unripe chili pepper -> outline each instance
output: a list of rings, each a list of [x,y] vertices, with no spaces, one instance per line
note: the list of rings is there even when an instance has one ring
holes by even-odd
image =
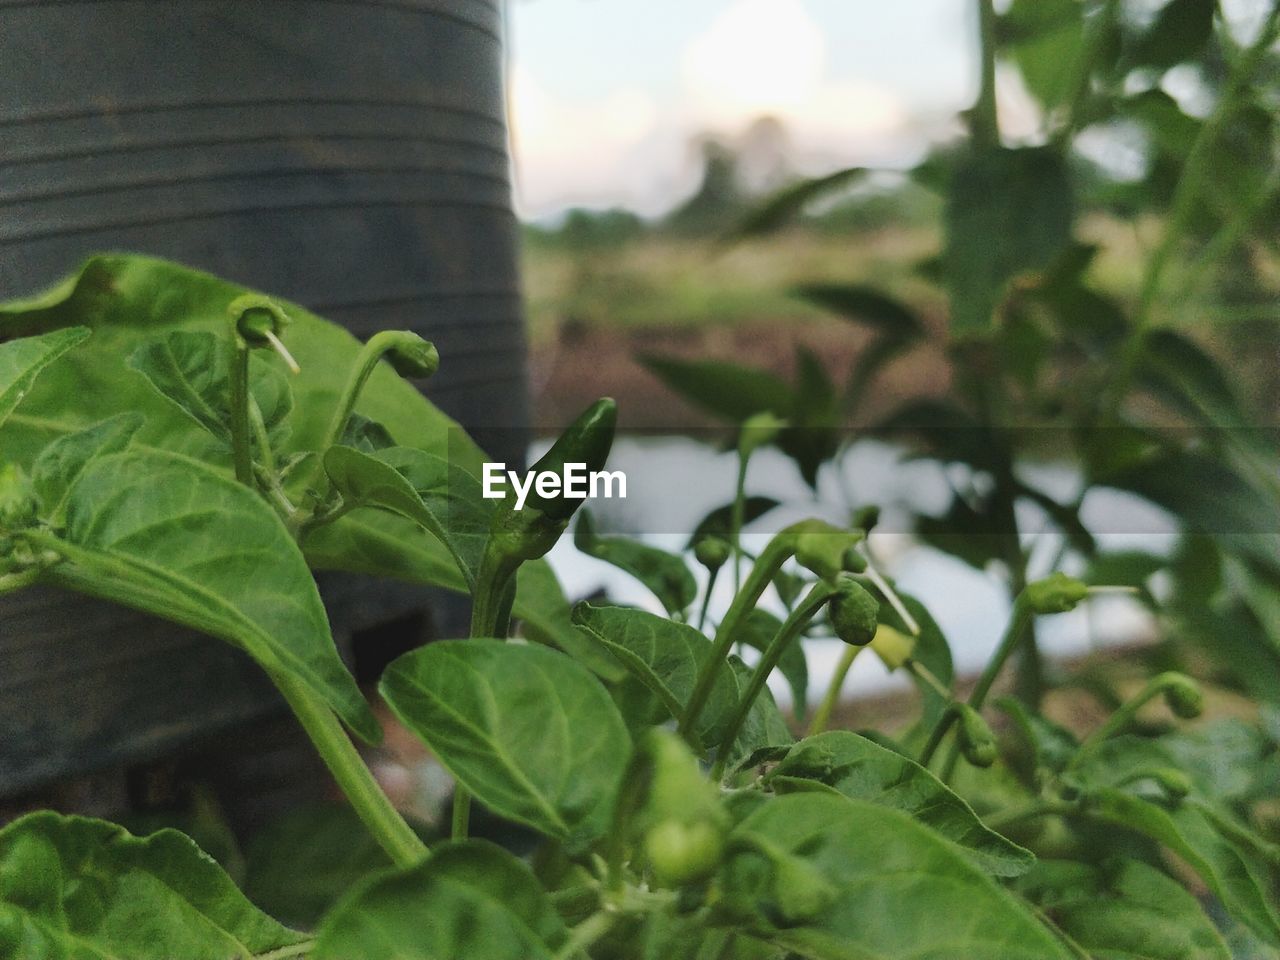
[[[733,550],[730,544],[722,538],[714,536],[705,536],[697,541],[694,547],[694,555],[696,560],[710,571],[719,570],[729,559]]]
[[[916,642],[915,638],[887,625],[881,625],[872,640],[870,646],[887,668],[891,671],[899,669],[913,656]]]
[[[1048,577],[1027,585],[1025,592],[1027,602],[1033,612],[1037,614],[1063,613],[1072,610],[1084,599],[1088,592],[1088,586],[1082,581],[1059,572],[1055,572]]]
[[[1166,703],[1174,714],[1181,719],[1192,719],[1198,717],[1203,712],[1204,700],[1200,687],[1190,678],[1183,674],[1170,671],[1157,676],[1154,682],[1160,686]]]
[[[842,641],[854,646],[865,646],[875,638],[878,628],[879,603],[871,593],[850,577],[841,577],[837,582],[836,591],[828,603],[828,614],[833,630]]]
[[[998,752],[996,740],[989,726],[977,711],[966,704],[956,704],[960,724],[957,736],[961,752],[967,761],[973,766],[985,768],[991,766],[997,758]]]
[[[297,374],[300,369],[296,361],[281,340],[285,328],[291,321],[283,309],[271,299],[263,295],[250,293],[239,296],[228,305],[227,313],[232,320],[236,337],[250,348],[268,347],[278,353],[292,371]]]
[[[561,475],[567,463],[583,464],[588,473],[602,470],[611,451],[617,421],[617,404],[612,398],[602,398],[591,405],[566,429],[547,452],[529,469],[535,473],[549,472]],[[535,509],[553,521],[567,521],[581,504],[584,498],[568,497],[561,494],[546,498],[537,493],[536,486],[529,493],[525,509]]]

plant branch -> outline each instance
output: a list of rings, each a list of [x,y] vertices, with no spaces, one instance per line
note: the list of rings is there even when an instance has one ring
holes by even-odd
[[[814,736],[825,731],[837,704],[843,687],[854,661],[859,653],[866,648],[845,644],[845,648],[832,676],[822,700],[816,710],[807,732],[807,736]]]

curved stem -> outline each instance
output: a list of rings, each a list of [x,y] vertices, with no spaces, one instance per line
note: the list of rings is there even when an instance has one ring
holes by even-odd
[[[728,726],[712,775],[713,781],[722,774],[728,752],[732,748],[755,701],[765,687],[768,678],[786,650],[824,606],[835,592],[834,588],[824,582],[818,582],[791,613],[765,651],[754,669],[747,687],[738,702],[735,713]]]
[[[712,593],[720,571],[723,567],[715,567],[708,570],[708,578],[697,622],[697,628],[700,632],[704,629]]]
[[[701,666],[695,686],[678,727],[678,732],[689,738],[709,698],[717,672],[732,648],[736,634],[777,572],[794,551],[794,537],[789,527],[775,535],[761,554],[717,629],[711,654]]]
[[[1027,805],[996,813],[984,818],[985,824],[992,829],[1004,828],[1013,823],[1045,816],[1068,815],[1079,811],[1079,804],[1059,800],[1049,801],[1037,801]]]
[[[233,457],[236,478],[240,483],[253,487],[249,403],[249,349],[233,331],[232,336],[232,356],[229,373],[230,426]]]
[[[270,677],[287,701],[341,789],[364,824],[397,866],[412,866],[428,855],[427,848],[399,814],[381,789],[333,712],[301,683],[283,674],[271,672]]]
[[[617,914],[610,911],[600,911],[593,914],[572,929],[568,938],[562,947],[555,955],[555,960],[572,960],[579,957],[588,956],[588,948],[607,933],[617,920]]]
[[[866,648],[849,645],[845,645],[845,648],[833,674],[823,698],[816,710],[807,732],[807,736],[814,736],[826,730],[839,699],[843,687],[854,661],[859,653]]]

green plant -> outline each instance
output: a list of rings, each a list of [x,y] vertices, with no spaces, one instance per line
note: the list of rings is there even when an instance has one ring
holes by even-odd
[[[0,829],[0,954],[21,957],[546,957],[898,957],[1229,956],[1220,932],[1168,870],[1164,850],[1190,868],[1249,938],[1280,944],[1274,889],[1279,849],[1259,832],[1256,770],[1277,747],[1248,728],[1229,794],[1215,780],[1215,728],[1186,732],[1138,710],[1163,694],[1180,718],[1196,712],[1200,694],[1185,677],[1164,673],[1082,744],[1019,701],[1004,703],[1015,735],[998,740],[980,710],[1000,666],[1029,640],[1030,622],[1087,601],[1094,588],[1062,574],[1024,587],[999,654],[967,701],[955,696],[948,645],[926,608],[867,566],[865,531],[808,520],[782,530],[744,570],[735,601],[710,635],[685,620],[700,601],[685,558],[593,531],[583,513],[576,538],[589,553],[631,572],[663,601],[668,618],[605,603],[569,607],[540,558],[566,529],[578,502],[535,498],[522,509],[481,497],[478,450],[401,377],[433,373],[435,351],[409,334],[379,334],[363,345],[300,308],[160,260],[96,257],[57,290],[0,312],[0,413],[5,466],[0,493],[0,592],[45,582],[121,602],[223,638],[255,657],[279,687],[377,847],[312,818],[256,845],[238,865],[255,900],[310,915],[302,932],[270,919],[192,841],[171,829],[140,838],[99,820],[37,812]],[[380,791],[348,735],[374,742],[381,732],[333,646],[311,569],[361,570],[449,587],[474,597],[472,637],[431,643],[394,661],[380,680],[379,695],[457,778],[451,838],[424,842]],[[829,730],[796,741],[764,684],[775,667],[803,690],[801,636],[837,636],[913,677],[922,694],[918,722],[897,736]],[[611,401],[589,408],[543,462],[604,465],[614,431]],[[538,837],[530,860],[468,835],[471,801]],[[723,524],[736,532],[749,512],[741,488],[736,508],[710,516],[695,538],[697,556],[713,571],[730,561]],[[296,870],[351,870],[306,901],[272,892]],[[341,849],[321,867],[302,839],[320,831]],[[756,605],[776,585],[791,611],[778,621]],[[742,643],[763,651],[754,668],[731,654]]]

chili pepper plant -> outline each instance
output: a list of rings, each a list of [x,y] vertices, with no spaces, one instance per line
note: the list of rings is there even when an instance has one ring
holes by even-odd
[[[807,519],[781,529],[751,558],[717,515],[705,523],[689,554],[713,573],[743,556],[733,602],[714,624],[688,558],[596,531],[583,513],[574,534],[581,548],[632,573],[659,597],[667,616],[600,602],[569,605],[542,557],[570,525],[580,500],[534,496],[521,508],[480,495],[481,452],[409,382],[436,371],[436,350],[410,332],[381,332],[364,344],[300,307],[164,261],[121,255],[96,257],[47,295],[4,307],[0,387],[4,466],[0,521],[0,591],[47,584],[112,600],[221,638],[252,656],[280,690],[377,849],[368,859],[359,834],[341,836],[365,870],[313,923],[289,927],[258,907],[193,840],[172,828],[142,836],[91,818],[36,811],[0,829],[0,956],[25,958],[217,958],[938,957],[1229,956],[1227,940],[1280,944],[1274,885],[1280,856],[1258,817],[1252,764],[1275,754],[1259,733],[1232,726],[1231,783],[1220,782],[1222,729],[1185,726],[1203,707],[1200,686],[1181,672],[1157,672],[1082,740],[1046,719],[1031,703],[988,695],[1036,621],[1087,603],[1095,586],[1057,572],[1022,588],[999,647],[970,694],[957,695],[948,644],[923,601],[901,593],[870,561],[864,527]],[[432,642],[390,663],[377,694],[457,780],[448,834],[425,839],[380,790],[356,745],[376,743],[383,732],[335,647],[312,571],[355,570],[445,587],[472,597],[471,636]],[[838,682],[798,738],[765,685],[776,667],[794,681],[804,636],[869,651],[919,686],[915,722],[894,734],[827,729]],[[616,406],[605,398],[584,411],[533,469],[605,465],[613,439]],[[475,804],[535,838],[522,855],[469,834]],[[757,421],[741,434],[743,456],[776,433],[777,424]],[[789,614],[779,620],[759,604],[780,583]],[[744,645],[760,649],[753,666],[734,655]]]

